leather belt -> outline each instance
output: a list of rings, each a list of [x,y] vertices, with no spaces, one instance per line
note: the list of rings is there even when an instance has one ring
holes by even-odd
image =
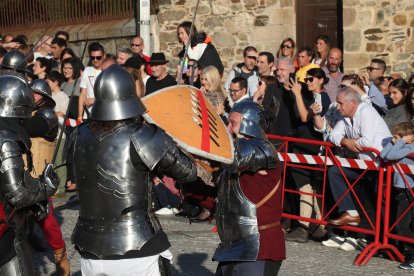
[[[262,225],[258,227],[259,230],[263,230],[275,227],[279,225],[280,225],[280,221],[275,221],[277,222],[269,223],[271,224]]]

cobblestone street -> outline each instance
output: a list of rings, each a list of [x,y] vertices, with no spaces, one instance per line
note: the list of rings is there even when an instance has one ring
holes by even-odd
[[[366,276],[383,275],[404,275],[409,273],[397,268],[398,263],[379,258],[374,258],[363,268],[353,266],[353,262],[359,251],[347,252],[332,248],[327,248],[316,242],[310,242],[306,244],[302,244],[287,242],[287,258],[283,263],[279,275],[333,275],[337,276],[346,275],[362,275]],[[160,220],[172,244],[171,251],[174,255],[173,264],[173,275],[195,275],[199,276],[208,275],[214,275],[216,264],[210,260],[219,241],[218,235],[211,232],[214,224],[203,223],[189,225],[188,220],[181,218],[163,216]],[[65,203],[66,199],[55,199],[56,216],[61,223],[64,238],[68,248],[68,256],[70,260],[72,275],[80,275],[80,256],[74,249],[70,242],[70,237],[77,218],[78,210],[77,205],[66,208],[58,207]],[[53,275],[55,270],[53,262],[53,254],[50,250],[48,253],[34,253],[34,259],[37,275]]]

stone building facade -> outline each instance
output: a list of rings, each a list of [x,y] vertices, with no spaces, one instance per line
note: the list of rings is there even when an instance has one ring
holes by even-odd
[[[369,65],[370,58],[383,58],[388,66],[388,73],[397,73],[405,77],[414,72],[414,0],[342,0],[343,4],[344,67],[346,72],[358,72]],[[211,37],[223,61],[226,72],[242,60],[242,52],[244,47],[248,45],[254,46],[260,51],[269,51],[275,54],[282,39],[289,37],[296,38],[296,1],[306,0],[200,0],[197,17],[195,22],[199,31],[204,31]],[[150,2],[158,6],[153,10],[158,12],[151,16],[151,42],[146,43],[151,52],[164,51],[170,61],[169,65],[171,73],[175,73],[175,69],[178,62],[177,54],[182,48],[177,39],[176,28],[179,23],[185,20],[191,20],[195,10],[196,0],[159,0]],[[133,17],[114,22],[108,22],[50,28],[46,31],[51,34],[60,29],[68,31],[71,35],[71,41],[70,45],[80,56],[86,37],[91,41],[100,41],[110,53],[116,54],[117,49],[129,46],[130,39],[135,33],[135,25]],[[23,32],[28,36],[30,41],[36,41],[42,30],[27,30]]]
[[[414,0],[343,0],[344,67],[346,72],[358,72],[367,66],[372,58],[381,58],[388,64],[388,73],[397,73],[405,77],[414,72]],[[296,23],[295,0],[216,0],[214,1],[201,1],[196,20],[197,29],[205,31],[213,38],[213,42],[222,57],[225,68],[229,70],[236,64],[242,60],[242,51],[245,46],[250,45],[254,46],[260,51],[269,51],[275,54],[282,39],[289,37],[296,38]],[[159,45],[154,45],[156,49],[166,52],[175,66],[178,61],[176,57],[181,48],[176,37],[176,25],[185,20],[191,20],[195,7],[196,1],[186,0],[160,0],[157,25],[159,30]]]
[[[368,64],[370,59],[375,58],[383,59],[386,63],[388,72],[400,74],[405,77],[414,72],[414,0],[390,0],[386,1],[356,0],[344,0],[343,18],[344,36],[344,67],[349,71],[353,71],[357,72],[362,68]]]

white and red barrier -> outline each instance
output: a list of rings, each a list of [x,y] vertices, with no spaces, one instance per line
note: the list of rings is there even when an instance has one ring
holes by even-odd
[[[369,261],[378,251],[382,251],[392,260],[404,261],[404,257],[398,249],[393,245],[388,243],[389,238],[411,243],[414,243],[414,238],[406,237],[396,234],[392,232],[395,226],[408,211],[414,207],[414,202],[412,202],[405,212],[390,226],[390,222],[392,175],[393,172],[403,174],[414,174],[414,165],[385,162],[378,158],[375,160],[366,160],[346,158],[339,157],[334,155],[334,145],[327,142],[272,135],[268,135],[269,139],[277,140],[283,142],[282,146],[278,149],[278,156],[280,160],[284,162],[282,205],[285,197],[285,193],[306,194],[314,196],[322,199],[321,216],[320,220],[302,217],[296,215],[283,212],[283,217],[324,225],[328,224],[328,217],[341,200],[348,194],[353,195],[356,202],[358,204],[370,225],[371,229],[349,226],[340,226],[341,229],[373,235],[375,240],[367,246],[356,259],[354,264],[358,266],[365,266]],[[296,167],[304,169],[323,172],[323,185],[321,194],[311,194],[287,189],[285,185],[287,167]],[[375,223],[372,222],[365,209],[354,190],[355,185],[359,182],[367,171],[377,171],[378,175],[378,182],[369,184],[376,184],[377,198],[375,214]],[[334,165],[338,166],[348,186],[348,190],[344,194],[336,203],[333,207],[325,212],[325,186],[327,182],[327,170]],[[301,144],[309,144],[322,146],[325,148],[323,156],[292,153],[288,152],[290,143]],[[343,167],[361,170],[360,175],[355,182],[350,182],[341,168]],[[370,152],[379,157],[379,151],[369,148],[363,148],[364,152]],[[408,188],[406,177],[402,176]],[[410,190],[411,193],[414,197],[414,190]],[[412,157],[414,160],[414,153]]]

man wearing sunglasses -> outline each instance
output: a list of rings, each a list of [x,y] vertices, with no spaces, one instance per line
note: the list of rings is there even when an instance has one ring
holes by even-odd
[[[226,82],[224,86],[227,91],[230,89],[230,85],[232,80],[236,77],[242,77],[246,79],[248,83],[248,94],[251,98],[256,90],[258,82],[258,78],[259,76],[257,70],[257,63],[258,53],[256,48],[252,46],[247,46],[243,52],[243,59],[244,57],[243,63],[238,64],[229,73]]]
[[[386,65],[384,61],[380,59],[372,59],[370,66],[366,67],[368,73],[360,73],[359,75],[365,83],[365,87],[368,95],[374,107],[382,117],[387,113],[387,107],[384,95],[382,93],[378,87],[374,84],[378,78],[383,77],[386,69]]]
[[[131,41],[131,49],[133,53],[135,56],[139,56],[145,60],[148,63],[150,59],[150,57],[145,55],[143,51],[145,46],[144,45],[144,41],[141,37],[137,36],[138,37],[133,37]],[[149,63],[146,68],[149,75],[152,75],[151,65],[150,67]]]
[[[94,84],[96,79],[102,71],[102,65],[105,57],[105,53],[104,48],[101,44],[97,42],[92,42],[88,47],[88,51],[90,59],[92,66],[86,67],[82,75],[80,86],[81,89],[80,94],[78,108],[78,120],[81,121],[87,118],[87,114],[84,113],[84,106],[88,108],[87,113],[89,113],[94,102]]]

